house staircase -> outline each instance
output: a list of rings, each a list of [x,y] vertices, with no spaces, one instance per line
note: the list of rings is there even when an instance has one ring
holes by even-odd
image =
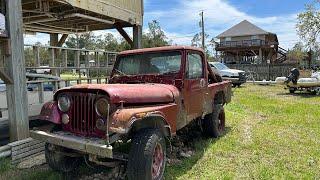
[[[286,49],[279,47],[278,48],[277,54],[277,58],[275,62],[277,64],[279,64],[285,62],[287,59],[287,55],[288,51]]]

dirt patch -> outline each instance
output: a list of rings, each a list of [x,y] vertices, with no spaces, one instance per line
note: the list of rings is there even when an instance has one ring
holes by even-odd
[[[29,169],[33,167],[42,165],[46,163],[45,154],[40,154],[40,155],[30,158],[18,164],[17,167],[19,169]]]

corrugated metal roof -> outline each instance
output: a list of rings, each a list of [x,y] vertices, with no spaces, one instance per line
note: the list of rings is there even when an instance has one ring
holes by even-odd
[[[257,26],[246,20],[245,20],[232,27],[226,31],[217,36],[217,38],[232,37],[244,36],[253,35],[258,35],[271,34],[273,34],[262,29]]]

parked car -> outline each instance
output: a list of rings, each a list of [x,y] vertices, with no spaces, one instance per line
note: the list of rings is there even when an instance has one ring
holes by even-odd
[[[0,92],[5,92],[6,90],[6,86],[4,82],[4,80],[3,82],[0,78]]]
[[[224,134],[225,126],[225,114],[223,106],[231,101],[231,83],[227,81],[222,82],[208,65],[203,50],[197,48],[174,46],[126,51],[119,54],[111,75],[110,84],[84,84],[62,89],[55,93],[53,101],[44,105],[38,122],[47,122],[46,126],[37,128],[30,131],[31,137],[46,142],[45,153],[48,164],[53,169],[64,173],[72,171],[77,167],[83,158],[87,161],[101,165],[112,167],[119,163],[126,164],[127,179],[147,180],[152,179],[162,179],[167,161],[166,151],[172,137],[184,127],[192,123],[200,125],[199,129],[206,135],[216,138]],[[129,148],[120,148],[124,146]]]
[[[26,75],[27,81],[31,82],[34,81],[50,81],[61,80],[61,78],[56,76],[46,75],[37,74],[31,73],[27,73]],[[43,82],[43,90],[46,91],[54,91],[55,88],[54,83],[55,82]],[[35,91],[39,90],[39,83],[27,83],[27,90],[30,91]]]
[[[217,71],[218,71],[221,76],[222,76],[223,80],[228,80],[232,82],[233,86],[242,86],[240,85],[246,83],[246,75],[245,71],[235,69],[231,69],[224,64],[219,62],[209,62],[211,68],[213,68]]]
[[[30,69],[26,71],[29,73],[44,74],[51,74],[52,71],[51,70],[49,67],[50,66],[42,66],[38,67],[42,69]]]

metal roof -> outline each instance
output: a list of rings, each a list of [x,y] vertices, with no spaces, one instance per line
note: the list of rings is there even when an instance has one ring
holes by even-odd
[[[273,34],[262,29],[257,26],[246,20],[245,20],[234,26],[217,36],[217,38],[231,37],[235,37],[253,35],[262,35]]]

